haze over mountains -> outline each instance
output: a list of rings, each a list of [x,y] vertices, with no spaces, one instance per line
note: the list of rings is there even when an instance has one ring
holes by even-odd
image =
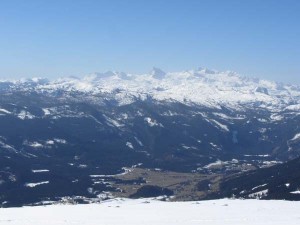
[[[199,185],[205,183],[206,188],[198,188],[205,194],[198,199],[236,194],[233,190],[207,188],[213,186],[217,176],[223,177],[242,172],[284,163],[299,156],[300,150],[300,86],[288,85],[265,80],[244,77],[232,72],[222,72],[206,69],[167,73],[156,67],[148,74],[139,75],[116,72],[95,73],[82,78],[70,77],[50,81],[46,79],[39,78],[10,81],[0,81],[0,165],[0,203],[5,206],[57,201],[67,198],[88,201],[98,199],[106,192],[121,193],[125,191],[116,184],[127,182],[143,186],[148,182],[141,176],[127,181],[111,176],[135,168],[181,173],[211,175],[204,181],[199,181]],[[246,197],[258,197],[248,190]],[[149,192],[156,190],[154,182]],[[170,187],[176,196],[178,189]],[[283,198],[273,194],[271,198]],[[159,186],[167,189],[164,183]]]

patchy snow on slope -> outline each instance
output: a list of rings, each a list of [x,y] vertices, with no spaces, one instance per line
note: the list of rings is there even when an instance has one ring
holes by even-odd
[[[34,142],[24,141],[23,144],[34,148],[42,148],[45,146],[39,142],[35,141]]]
[[[251,189],[254,190],[255,190],[262,187],[266,186],[268,184],[264,184],[257,186]]]
[[[73,224],[88,225],[97,225],[101,224],[110,225],[195,225],[201,224],[208,225],[266,225],[281,224],[298,225],[300,221],[299,214],[300,206],[299,202],[284,201],[242,200],[230,200],[226,199],[209,201],[189,202],[166,202],[149,199],[140,199],[134,200],[124,199],[106,200],[100,204],[66,205],[57,205],[0,209],[1,216],[0,221],[1,225],[58,225],[62,224],[69,225]]]
[[[38,170],[32,170],[33,173],[45,173],[50,171],[47,169],[40,169]]]
[[[55,144],[54,140],[47,140],[46,143],[46,145],[54,145]]]
[[[143,119],[148,123],[148,124],[150,127],[159,126],[159,127],[163,127],[163,125],[162,124],[157,122],[156,120],[149,117],[147,117]]]
[[[18,151],[13,147],[13,146],[6,143],[5,144],[6,139],[0,136],[0,147],[5,149],[9,151],[16,152]]]
[[[267,189],[260,191],[247,195],[251,198],[255,198],[259,199],[267,195],[269,190]]]
[[[295,104],[297,105],[291,105],[286,107],[285,110],[294,111],[299,111],[300,109],[300,104]]]
[[[284,119],[284,116],[277,114],[272,114],[270,117],[271,120],[274,121],[280,121]]]
[[[18,113],[17,117],[22,120],[29,119],[33,119],[36,117],[29,112],[24,110],[21,110],[19,114]]]
[[[300,133],[299,133],[295,134],[295,135],[291,140],[291,141],[295,141],[300,139]]]
[[[67,141],[64,139],[58,138],[54,138],[54,142],[61,144],[67,144]]]
[[[223,113],[212,113],[217,116],[221,119],[226,120],[241,120],[246,119],[246,116],[244,115],[237,115],[233,117],[234,116],[229,116]]]
[[[267,123],[269,121],[263,118],[257,118],[258,121],[263,123]]]
[[[5,109],[0,108],[0,113],[11,114],[11,112]]]
[[[118,174],[110,175],[96,175],[94,174],[89,176],[92,178],[98,178],[113,177],[122,176],[127,174],[131,172],[133,169],[131,168],[123,167],[122,170],[123,168],[124,172]],[[142,164],[137,164],[140,165]],[[134,169],[134,166],[133,167]]]
[[[268,154],[264,154],[266,155],[243,155],[246,157],[270,157],[270,155]]]
[[[203,167],[207,169],[214,167],[219,166],[221,166],[227,164],[227,163],[220,160],[216,160],[218,161],[209,164]]]
[[[229,132],[229,129],[226,125],[222,124],[219,122],[215,120],[211,119],[210,121],[211,121],[217,125],[220,129],[226,132]]]
[[[134,149],[134,148],[131,142],[126,142],[126,146],[132,149]]]
[[[52,115],[51,114],[51,112],[49,108],[42,108],[43,112],[44,112],[44,116]]]
[[[79,163],[78,168],[83,169],[84,169],[88,167],[88,165],[84,164],[80,164]]]
[[[192,147],[190,147],[184,144],[181,144],[181,147],[187,150],[188,150]]]
[[[142,142],[136,137],[133,138],[136,140],[136,141],[141,147],[144,146]]]
[[[222,150],[218,145],[212,142],[209,143],[213,148],[214,149],[219,151]]]
[[[48,184],[50,182],[48,181],[41,181],[43,182],[33,183],[26,183],[25,186],[31,188],[33,188],[40,185]]]
[[[108,125],[112,127],[119,127],[117,128],[122,127],[125,125],[123,124],[122,124],[116,120],[113,119],[105,115],[103,115],[106,120]]]

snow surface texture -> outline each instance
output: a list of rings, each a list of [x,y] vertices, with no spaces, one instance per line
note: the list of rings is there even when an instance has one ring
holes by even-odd
[[[300,109],[300,87],[292,85],[286,85],[270,81],[253,78],[244,77],[230,71],[222,72],[200,68],[201,69],[179,72],[175,72],[167,73],[157,68],[154,68],[149,74],[128,74],[121,72],[117,72],[95,73],[84,77],[80,79],[75,77],[62,78],[52,81],[38,78],[32,79],[13,81],[6,81],[0,80],[0,84],[6,84],[13,89],[27,91],[32,90],[43,93],[55,93],[56,91],[63,90],[67,92],[75,91],[85,93],[91,96],[106,93],[112,93],[119,104],[124,105],[132,103],[137,99],[146,99],[150,96],[157,100],[178,101],[187,104],[197,104],[212,108],[219,108],[223,106],[236,109],[243,109],[244,104],[251,104],[258,103],[259,105],[255,104],[255,107],[265,108],[275,112],[279,110],[283,110],[294,111]],[[20,118],[24,119],[26,118],[31,119],[31,115],[25,112],[20,112]],[[44,112],[46,117],[50,111],[47,108]],[[10,113],[3,108],[0,112],[5,113]]]
[[[132,200],[117,199],[115,200],[110,200],[100,204],[78,205],[57,205],[16,208],[0,209],[0,225],[58,225],[63,224],[67,225],[71,224],[90,225],[154,225],[193,225],[197,224],[206,225],[254,225],[282,224],[295,225],[300,223],[300,218],[299,214],[300,206],[299,202],[280,201],[246,200],[230,200],[226,199],[209,201],[191,202],[164,202],[146,199]]]

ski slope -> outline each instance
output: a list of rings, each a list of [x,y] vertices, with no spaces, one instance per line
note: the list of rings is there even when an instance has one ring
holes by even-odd
[[[300,202],[278,201],[246,200],[232,200],[226,199],[209,201],[191,202],[163,202],[155,200],[143,199],[134,200],[122,199],[116,199],[103,202],[100,204],[76,205],[58,205],[14,208],[0,209],[0,224],[3,225],[68,225],[78,224],[83,225],[178,225],[193,225],[197,224],[206,225],[249,225],[254,225],[283,224],[295,225],[300,223],[300,217],[299,213],[300,207]]]

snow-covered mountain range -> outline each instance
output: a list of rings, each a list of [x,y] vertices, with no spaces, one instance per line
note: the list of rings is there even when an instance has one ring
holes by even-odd
[[[293,85],[287,85],[260,79],[243,77],[234,72],[219,72],[214,70],[202,69],[179,72],[173,72],[167,73],[158,68],[154,68],[149,74],[129,74],[122,72],[114,72],[110,71],[103,73],[95,73],[84,77],[80,79],[75,77],[62,78],[52,81],[40,78],[26,79],[11,81],[0,81],[1,90],[12,90],[35,91],[39,93],[54,93],[58,91],[73,92],[79,92],[91,95],[113,93],[119,105],[130,104],[138,98],[145,99],[150,96],[154,99],[160,101],[177,101],[186,104],[196,104],[213,108],[219,108],[223,107],[243,110],[246,104],[268,109],[275,112],[279,110],[291,110],[300,108],[300,87]]]
[[[125,172],[123,168],[137,167],[190,173],[219,174],[230,174],[283,163],[300,155],[300,87],[295,85],[287,85],[265,80],[244,77],[232,72],[221,72],[205,69],[167,73],[155,67],[149,74],[136,75],[117,72],[96,73],[80,78],[71,77],[52,80],[38,78],[9,81],[0,80],[0,193],[0,204],[17,205],[45,200],[55,200],[68,196],[82,196],[94,198],[104,191],[122,191],[115,188],[105,181],[102,176]],[[143,180],[137,179],[130,182],[143,184]]]

